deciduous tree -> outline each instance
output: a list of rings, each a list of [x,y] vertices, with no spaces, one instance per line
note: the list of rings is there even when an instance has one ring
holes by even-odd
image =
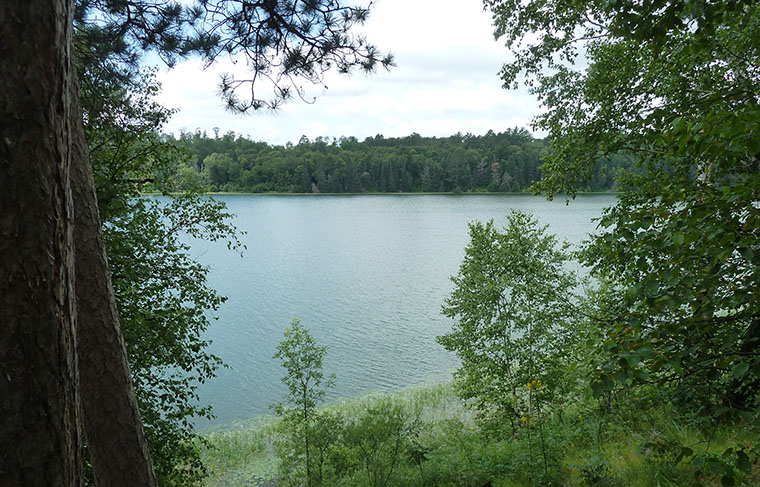
[[[547,110],[534,121],[538,128],[549,131],[553,152],[543,167],[543,180],[537,187],[551,195],[573,191],[593,173],[596,157],[624,151],[637,157],[640,164],[622,177],[619,203],[606,211],[600,222],[600,230],[586,250],[584,260],[606,287],[596,318],[600,345],[595,392],[647,382],[656,384],[665,396],[692,410],[721,414],[757,408],[760,386],[760,302],[757,297],[760,280],[760,94],[760,5],[751,1],[548,1],[486,0],[485,4],[493,12],[497,33],[517,52],[516,61],[505,65],[502,75],[507,85],[514,85],[524,74]],[[726,485],[734,481],[728,466],[723,477]]]
[[[514,435],[521,418],[535,414],[535,405],[530,402],[534,397],[546,402],[558,391],[563,380],[563,357],[569,358],[568,347],[573,336],[572,322],[575,276],[563,268],[569,259],[567,244],[559,247],[555,236],[546,233],[531,216],[514,210],[507,217],[507,226],[502,230],[496,229],[493,222],[470,224],[470,239],[458,274],[452,278],[455,288],[445,302],[443,314],[457,320],[451,332],[437,339],[448,350],[456,352],[463,366],[454,374],[462,398],[472,400],[485,419],[493,418],[498,423],[509,421]],[[535,397],[525,393],[526,387],[536,392]]]
[[[318,345],[307,329],[302,326],[299,320],[294,319],[290,327],[286,328],[283,341],[278,344],[274,358],[279,359],[287,372],[282,379],[288,390],[287,405],[279,404],[276,408],[277,414],[283,417],[283,424],[287,439],[280,445],[284,478],[293,479],[299,484],[304,480],[307,486],[322,485],[322,466],[326,458],[326,451],[341,421],[328,415],[324,417],[315,410],[325,395],[326,387],[331,385],[331,381],[323,382],[322,362],[327,348]]]

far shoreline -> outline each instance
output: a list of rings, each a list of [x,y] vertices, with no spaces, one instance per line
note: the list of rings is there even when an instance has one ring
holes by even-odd
[[[269,192],[239,192],[209,191],[199,194],[215,196],[269,196],[292,197],[314,196],[319,197],[346,196],[431,196],[435,195],[446,196],[514,196],[537,197],[547,198],[546,195],[521,192],[365,192],[351,193],[347,192],[335,193],[299,193]],[[576,197],[606,195],[619,195],[618,191],[601,191],[597,192],[579,192],[571,197],[565,194],[555,195],[554,199],[558,199],[562,197],[566,199],[575,199]],[[163,193],[151,192],[143,192],[140,196],[161,196]],[[170,194],[182,194],[178,192]]]

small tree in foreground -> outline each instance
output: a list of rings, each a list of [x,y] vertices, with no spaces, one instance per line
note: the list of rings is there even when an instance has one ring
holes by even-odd
[[[564,268],[569,258],[566,243],[558,248],[556,236],[546,234],[546,227],[539,227],[536,220],[524,212],[512,211],[507,217],[507,227],[498,231],[492,222],[470,224],[470,241],[458,274],[452,278],[455,288],[445,302],[443,314],[458,321],[451,332],[437,339],[447,350],[456,352],[463,365],[455,374],[461,397],[472,401],[484,418],[510,422],[512,435],[517,435],[519,426],[530,426],[536,418],[540,419],[542,405],[559,391],[564,364],[563,356],[571,337],[573,289],[576,285],[576,276]]]
[[[291,326],[285,329],[284,338],[278,345],[274,358],[281,360],[287,373],[281,380],[288,387],[287,406],[279,403],[276,407],[276,413],[283,418],[282,424],[285,437],[278,446],[281,460],[281,476],[299,485],[304,478],[307,486],[321,485],[323,476],[323,467],[326,455],[338,428],[327,428],[331,431],[324,431],[324,425],[341,424],[334,418],[322,418],[315,408],[324,397],[326,387],[332,386],[332,379],[325,382],[322,370],[323,358],[326,352],[326,347],[318,345],[307,329],[303,327],[298,319],[294,319]]]

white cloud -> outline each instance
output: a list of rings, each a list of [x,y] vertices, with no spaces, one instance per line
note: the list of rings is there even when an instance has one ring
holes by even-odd
[[[510,55],[500,42],[493,39],[489,13],[483,12],[479,1],[464,2],[455,0],[381,0],[374,4],[370,19],[363,29],[369,40],[385,51],[393,51],[398,66],[390,71],[367,76],[358,72],[349,77],[330,73],[325,82],[327,89],[317,86],[307,87],[307,99],[317,98],[311,105],[294,99],[275,114],[263,112],[241,116],[226,111],[218,95],[219,73],[232,71],[243,75],[244,66],[223,60],[204,71],[198,61],[182,62],[170,71],[162,70],[160,78],[163,84],[162,104],[181,109],[165,128],[170,131],[220,128],[221,132],[233,131],[272,143],[297,142],[302,134],[312,139],[318,136],[354,136],[360,139],[371,135],[402,136],[415,132],[428,136],[446,136],[457,132],[481,134],[490,129],[497,131],[516,126],[526,127],[538,110],[538,103],[524,91],[505,91],[497,74]]]

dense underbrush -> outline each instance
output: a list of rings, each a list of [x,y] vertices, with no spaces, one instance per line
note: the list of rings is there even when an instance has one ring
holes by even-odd
[[[342,418],[344,429],[325,457],[320,485],[349,486],[519,486],[542,485],[585,486],[650,486],[721,485],[721,478],[732,478],[736,485],[760,485],[760,467],[746,456],[760,440],[760,431],[751,425],[757,417],[708,418],[675,409],[654,391],[642,388],[602,399],[582,396],[543,418],[543,425],[537,419],[521,421],[514,434],[509,425],[483,424],[479,415],[460,400],[450,384],[383,395],[372,395],[326,406],[320,410]],[[284,439],[280,420],[272,416],[237,424],[229,429],[207,434],[203,460],[210,470],[209,486],[242,486],[298,484],[299,471],[291,471],[287,483],[280,468],[279,443]],[[364,424],[364,439],[356,437],[356,424]],[[375,415],[374,428],[365,419],[370,411]],[[727,467],[733,470],[731,477],[725,475]],[[303,475],[300,483],[306,485]]]

